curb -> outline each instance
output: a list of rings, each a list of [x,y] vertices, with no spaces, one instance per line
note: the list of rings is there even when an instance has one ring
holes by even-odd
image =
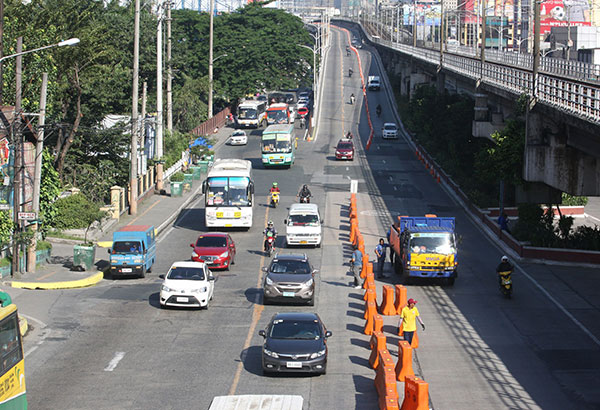
[[[9,283],[13,288],[17,288],[35,290],[45,290],[68,289],[80,288],[94,286],[102,280],[105,272],[99,271],[94,274],[86,278],[72,281],[50,282],[42,283],[44,282],[25,282],[13,281]]]

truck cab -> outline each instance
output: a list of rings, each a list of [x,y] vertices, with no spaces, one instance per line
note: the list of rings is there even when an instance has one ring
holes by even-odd
[[[402,216],[390,227],[390,245],[394,254],[394,267],[397,273],[402,275],[402,279],[405,283],[415,278],[444,279],[448,285],[453,285],[457,274],[457,251],[455,233],[455,217],[438,217],[434,215],[427,215],[423,217],[412,217]]]
[[[124,227],[113,233],[113,240],[111,248],[108,250],[110,255],[110,272],[113,277],[120,276],[129,276],[134,275],[143,278],[146,272],[149,272],[155,262],[156,254],[156,243],[154,226],[146,225],[130,225]]]

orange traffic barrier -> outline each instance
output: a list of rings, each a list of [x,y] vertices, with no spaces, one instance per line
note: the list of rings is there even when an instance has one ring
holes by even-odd
[[[364,240],[362,236],[359,231],[357,242],[357,249],[363,253],[364,254],[366,254],[365,249]],[[368,258],[367,259],[368,261]]]
[[[397,314],[400,314],[403,307],[405,307],[407,303],[407,288],[402,285],[395,285],[395,301],[394,306],[396,310]]]
[[[376,306],[376,302],[371,300],[370,300],[365,301],[365,302],[363,318],[367,320],[369,316],[375,316],[377,313]]]
[[[407,375],[408,376],[414,376],[414,371],[412,365],[412,348],[407,341],[402,340],[398,342],[398,361],[395,368],[396,376],[398,381],[404,382]]]
[[[350,233],[349,238],[350,242],[354,243],[356,236],[358,233],[358,223],[356,219],[351,219],[350,222]]]
[[[363,300],[368,301],[372,301],[376,303],[376,291],[372,289],[366,289],[366,290],[363,296]]]
[[[379,314],[375,314],[373,320],[373,332],[382,331],[383,327],[383,317]]]
[[[379,310],[380,314],[388,316],[396,315],[397,311],[394,305],[394,288],[390,285],[383,285],[383,297],[381,305],[379,306]]]
[[[361,271],[360,276],[362,279],[365,279],[367,275],[367,263],[364,263],[370,259],[367,258],[369,258],[368,254],[364,253],[362,254],[363,258],[362,260],[364,261],[362,267]]]
[[[351,193],[351,195],[350,200],[352,201],[356,201],[356,195],[355,193]]]
[[[406,378],[404,399],[400,410],[429,410],[428,383],[418,377],[412,376],[407,376]]]
[[[374,383],[380,397],[390,396],[397,395],[395,371],[393,364],[393,360],[389,352],[384,349],[379,349],[378,352],[379,357]]]
[[[363,332],[366,335],[371,335],[373,332],[373,323],[375,314],[371,314],[370,309],[371,308],[367,308],[364,315],[366,320]]]
[[[386,395],[383,401],[383,403],[382,404],[380,399],[380,409],[383,410],[399,410],[399,399],[398,397],[388,396]]]
[[[378,331],[372,334],[370,342],[371,352],[369,359],[369,363],[373,369],[377,368],[379,357],[379,350],[386,349],[386,337],[382,332]]]
[[[357,210],[355,205],[354,207],[351,203],[349,214],[349,215],[351,219],[353,218],[357,218]]]
[[[440,175],[438,172],[437,177],[436,179],[438,184],[442,181],[440,179]]]
[[[429,169],[430,167],[428,162],[425,162],[426,169]]]

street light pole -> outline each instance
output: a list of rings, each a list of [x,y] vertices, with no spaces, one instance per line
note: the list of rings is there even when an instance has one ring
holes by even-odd
[[[214,12],[213,13],[214,5],[214,0],[210,0],[209,21],[209,57],[208,78],[209,82],[208,101],[208,119],[213,118],[213,48]]]
[[[163,97],[163,48],[162,39],[163,35],[162,28],[162,23],[163,17],[162,12],[162,4],[160,4],[158,10],[157,33],[156,43],[157,47],[157,61],[156,65],[157,81],[157,86],[156,105],[157,109],[156,126],[156,155],[157,163],[156,189],[159,193],[164,189],[163,172],[163,164],[162,160],[163,152]]]
[[[130,180],[129,187],[130,189],[129,214],[134,215],[137,213],[137,195],[138,187],[137,168],[138,146],[138,113],[139,73],[139,50],[140,0],[135,0],[134,33],[134,45],[133,68],[132,103],[131,127],[130,154],[131,158],[130,163]]]
[[[15,63],[16,94],[13,121],[11,129],[12,133],[12,139],[15,151],[14,160],[13,207],[14,228],[13,237],[12,275],[19,274],[20,271],[19,242],[16,237],[21,230],[18,215],[21,210],[21,198],[22,172],[22,158],[21,123],[20,119],[21,113],[21,106],[22,96],[21,92],[22,82],[22,37],[18,37],[17,42],[16,65]]]

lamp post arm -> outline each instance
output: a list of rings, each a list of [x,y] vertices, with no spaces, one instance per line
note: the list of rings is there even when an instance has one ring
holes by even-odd
[[[48,45],[34,49],[24,51],[10,55],[4,56],[0,58],[0,63],[8,59],[44,50],[50,48],[56,47],[69,46],[77,44],[80,40],[77,38],[73,38],[68,40],[63,41],[54,44]]]

